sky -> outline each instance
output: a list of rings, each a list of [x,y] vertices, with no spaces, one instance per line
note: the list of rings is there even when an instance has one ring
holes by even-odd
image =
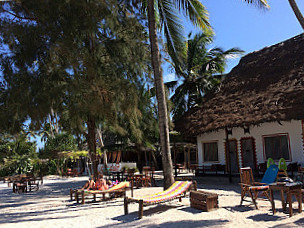
[[[270,5],[270,9],[266,10],[261,9],[253,5],[249,5],[242,0],[200,0],[209,12],[210,23],[213,28],[215,33],[215,37],[213,45],[210,47],[220,47],[226,50],[235,47],[237,47],[245,51],[246,54],[280,42],[302,33],[303,31],[294,14],[287,0],[268,0],[268,4]],[[174,80],[175,76],[164,65],[164,80],[169,81]],[[227,66],[225,73],[229,73],[232,68],[238,64],[240,58],[237,59],[229,60]],[[190,32],[198,32],[199,30],[193,27],[191,23],[186,23],[184,26],[186,35]],[[304,0],[296,0],[299,8],[304,15]]]

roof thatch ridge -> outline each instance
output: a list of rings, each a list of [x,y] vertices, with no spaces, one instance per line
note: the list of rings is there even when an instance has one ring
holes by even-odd
[[[298,119],[304,119],[304,112],[303,108],[304,102],[304,33],[279,43],[248,54],[242,58],[237,66],[232,69],[225,79],[220,89],[216,94],[208,95],[205,102],[199,110],[189,112],[182,121],[177,124],[178,130],[184,131],[188,134],[196,135],[206,132],[220,129],[226,127],[240,127],[246,125],[257,125],[264,122],[268,122]]]

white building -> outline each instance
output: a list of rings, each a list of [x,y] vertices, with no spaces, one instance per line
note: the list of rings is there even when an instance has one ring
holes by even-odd
[[[282,157],[288,162],[297,162],[304,165],[303,142],[303,132],[304,126],[303,121],[295,120],[288,122],[284,121],[279,124],[275,122],[261,124],[260,126],[253,126],[249,128],[249,133],[244,133],[244,128],[232,128],[232,135],[229,133],[229,140],[232,172],[238,172],[239,168],[250,166],[255,170],[258,168],[258,164],[265,162],[270,157],[277,161]],[[202,134],[197,137],[198,147],[198,159],[199,165],[211,166],[213,164],[223,164],[227,166],[227,156],[225,147],[226,143],[226,137],[225,130],[222,129],[217,131]]]
[[[190,111],[186,116],[177,126],[179,130],[197,137],[198,157],[199,166],[210,166],[214,164],[226,165],[228,171],[230,166],[229,159],[231,159],[231,171],[236,174],[240,167],[251,166],[255,171],[260,163],[264,163],[270,157],[277,161],[283,157],[289,163],[296,163],[304,165],[304,85],[304,33],[283,42],[249,54],[243,57],[238,65],[228,74],[223,82],[219,92],[207,96],[204,104],[199,109]],[[230,156],[227,156],[226,143],[228,136]]]

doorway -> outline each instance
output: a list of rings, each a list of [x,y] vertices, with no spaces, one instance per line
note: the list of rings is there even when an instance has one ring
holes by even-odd
[[[257,165],[256,158],[255,141],[256,140],[252,137],[248,138],[241,138],[241,153],[242,163],[242,167],[251,167],[254,172],[256,172]]]
[[[229,140],[229,151],[230,155],[228,158],[227,153],[227,147],[225,147],[226,161],[226,167],[229,167],[230,167],[229,162],[229,158],[231,161],[230,160],[231,168],[231,172],[234,173],[239,173],[239,161],[237,147],[237,140],[233,139],[235,140]],[[229,172],[229,168],[228,169]]]

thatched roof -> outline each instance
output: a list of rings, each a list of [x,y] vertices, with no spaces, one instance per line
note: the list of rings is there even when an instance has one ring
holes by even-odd
[[[260,124],[266,122],[297,120],[304,119],[304,33],[288,40],[249,54],[243,57],[240,62],[227,76],[223,82],[220,91],[215,94],[206,97],[206,101],[200,109],[190,111],[176,126],[180,131],[191,135],[195,135],[228,127],[240,127]]]

